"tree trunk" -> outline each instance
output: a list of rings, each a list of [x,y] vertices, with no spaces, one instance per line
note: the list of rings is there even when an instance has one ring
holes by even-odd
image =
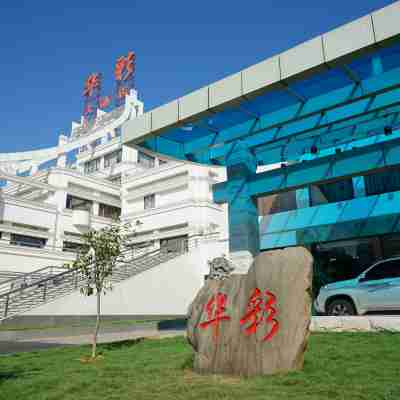
[[[101,291],[97,290],[96,297],[97,295],[97,314],[95,330],[93,338],[92,347],[92,358],[95,358],[96,354],[97,339],[100,323],[100,305],[101,295]]]

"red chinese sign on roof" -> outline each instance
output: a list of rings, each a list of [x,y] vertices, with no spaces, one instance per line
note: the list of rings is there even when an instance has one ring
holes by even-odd
[[[83,96],[88,97],[92,96],[95,90],[100,89],[101,87],[101,75],[98,73],[91,73],[87,79],[86,79],[84,87]]]
[[[135,70],[135,61],[136,57],[134,53],[130,51],[127,56],[122,56],[118,58],[115,65],[114,74],[116,80],[119,81],[126,81],[132,78]]]

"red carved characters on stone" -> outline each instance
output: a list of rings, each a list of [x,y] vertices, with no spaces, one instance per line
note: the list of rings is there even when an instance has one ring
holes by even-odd
[[[241,326],[242,325],[249,323],[244,332],[248,335],[255,334],[259,325],[265,321],[266,325],[270,327],[269,331],[263,339],[263,341],[270,341],[279,329],[279,322],[274,318],[277,314],[277,310],[273,307],[276,302],[276,296],[270,291],[266,289],[263,294],[259,288],[255,288],[249,300],[246,313],[240,321]],[[268,297],[266,302],[263,296]]]
[[[229,316],[224,314],[226,310],[227,295],[219,292],[212,296],[204,308],[207,313],[207,321],[200,323],[200,328],[205,329],[211,325],[213,328],[213,334],[214,340],[217,340],[219,333],[219,325],[221,321],[226,321],[231,320]]]

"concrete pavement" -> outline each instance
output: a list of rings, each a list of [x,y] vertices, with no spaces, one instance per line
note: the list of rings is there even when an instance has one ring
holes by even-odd
[[[33,351],[57,347],[90,344],[92,339],[92,332],[93,328],[89,327],[71,329],[67,327],[63,329],[25,330],[21,331],[6,331],[0,332],[0,355],[8,354],[27,351]],[[111,327],[107,326],[100,330],[98,338],[98,343],[104,343],[131,340],[144,337],[147,338],[158,338],[171,337],[185,334],[185,329],[158,329],[156,324],[140,324],[123,327]]]

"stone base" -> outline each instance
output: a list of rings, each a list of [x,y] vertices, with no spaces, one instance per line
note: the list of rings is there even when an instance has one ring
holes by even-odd
[[[187,334],[189,342],[195,350],[194,368],[197,373],[212,373],[246,376],[266,375],[302,369],[309,332],[311,309],[312,257],[305,248],[289,248],[260,254],[246,275],[234,274],[222,281],[208,280],[196,297],[189,310]],[[248,312],[258,308],[258,312],[253,316]],[[254,332],[250,331],[255,322],[257,326]]]
[[[310,328],[312,332],[400,332],[400,316],[367,315],[365,316],[347,316],[343,317],[335,316],[324,316],[312,317],[311,326]]]

